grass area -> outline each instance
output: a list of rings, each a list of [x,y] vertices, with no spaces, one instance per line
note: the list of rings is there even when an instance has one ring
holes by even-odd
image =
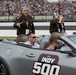
[[[15,37],[10,36],[12,37],[9,36],[0,36],[0,39],[6,39],[13,40],[17,38]]]

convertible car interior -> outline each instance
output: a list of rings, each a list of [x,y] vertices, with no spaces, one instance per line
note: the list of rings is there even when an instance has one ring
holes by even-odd
[[[58,38],[59,45],[58,49],[54,50],[49,50],[45,48],[49,45],[48,44],[49,36],[41,36],[38,38],[37,38],[40,43],[40,48],[33,48],[29,45],[24,44],[24,42],[17,42],[13,40],[5,39],[1,40],[0,43],[0,54],[1,52],[0,57],[0,75],[26,75],[24,74],[29,75],[74,75],[72,74],[76,75],[76,35],[71,35],[67,36],[62,36]]]
[[[24,44],[24,42],[22,42],[10,41],[8,39],[4,39],[0,41],[3,43],[12,44],[24,47],[31,48],[33,48],[29,45]],[[39,39],[40,43],[40,48],[38,49],[45,50],[46,50],[47,46],[48,48],[49,42],[48,41],[49,37],[45,37],[47,38],[47,40],[43,39],[44,40]],[[58,48],[59,50],[63,45],[64,47],[64,43],[60,42],[59,41]]]

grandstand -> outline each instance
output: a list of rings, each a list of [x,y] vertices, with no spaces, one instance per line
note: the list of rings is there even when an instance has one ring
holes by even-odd
[[[16,31],[13,27],[12,24],[13,26],[13,22],[16,18],[18,16],[21,14],[21,8],[26,5],[30,7],[31,11],[31,14],[34,20],[35,21],[39,21],[39,22],[34,22],[35,24],[36,32],[37,34],[41,32],[45,34],[49,34],[49,30],[48,32],[49,26],[49,22],[46,22],[52,20],[54,15],[60,14],[64,16],[65,21],[72,21],[70,22],[65,22],[65,24],[67,32],[72,34],[73,33],[73,29],[76,33],[75,29],[76,31],[76,24],[75,26],[76,22],[76,0],[60,0],[56,1],[52,0],[47,1],[49,0],[0,0],[0,38],[4,38],[2,37],[9,38],[7,37],[11,38],[15,38],[16,36]],[[46,21],[44,22],[40,22],[41,21]],[[52,1],[53,2],[50,2],[48,1]],[[70,32],[68,31],[71,30]],[[4,33],[5,32],[7,33]]]
[[[0,0],[0,11],[1,9],[0,16],[0,21],[13,21],[13,19],[17,18],[15,17],[21,14],[21,8],[26,5],[28,5],[29,6],[31,10],[31,14],[29,14],[33,16],[35,21],[39,20],[37,21],[44,21],[42,20],[47,21],[51,20],[54,15],[55,14],[59,14],[57,13],[64,15],[65,21],[76,21],[76,2],[75,4],[76,1],[74,0],[59,0],[54,2],[55,1],[54,0],[50,0],[50,1],[54,1],[53,2],[49,2],[48,0]]]

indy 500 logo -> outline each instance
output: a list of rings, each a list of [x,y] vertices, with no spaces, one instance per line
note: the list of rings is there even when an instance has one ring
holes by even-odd
[[[58,61],[58,56],[53,55],[47,56],[49,55],[42,54],[39,59],[39,60],[34,63],[33,72],[35,75],[59,75],[60,67],[61,66],[57,65]]]

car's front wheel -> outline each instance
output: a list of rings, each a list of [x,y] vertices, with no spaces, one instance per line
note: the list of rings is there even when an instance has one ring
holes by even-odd
[[[0,75],[10,75],[9,72],[7,65],[1,60],[0,61]]]

